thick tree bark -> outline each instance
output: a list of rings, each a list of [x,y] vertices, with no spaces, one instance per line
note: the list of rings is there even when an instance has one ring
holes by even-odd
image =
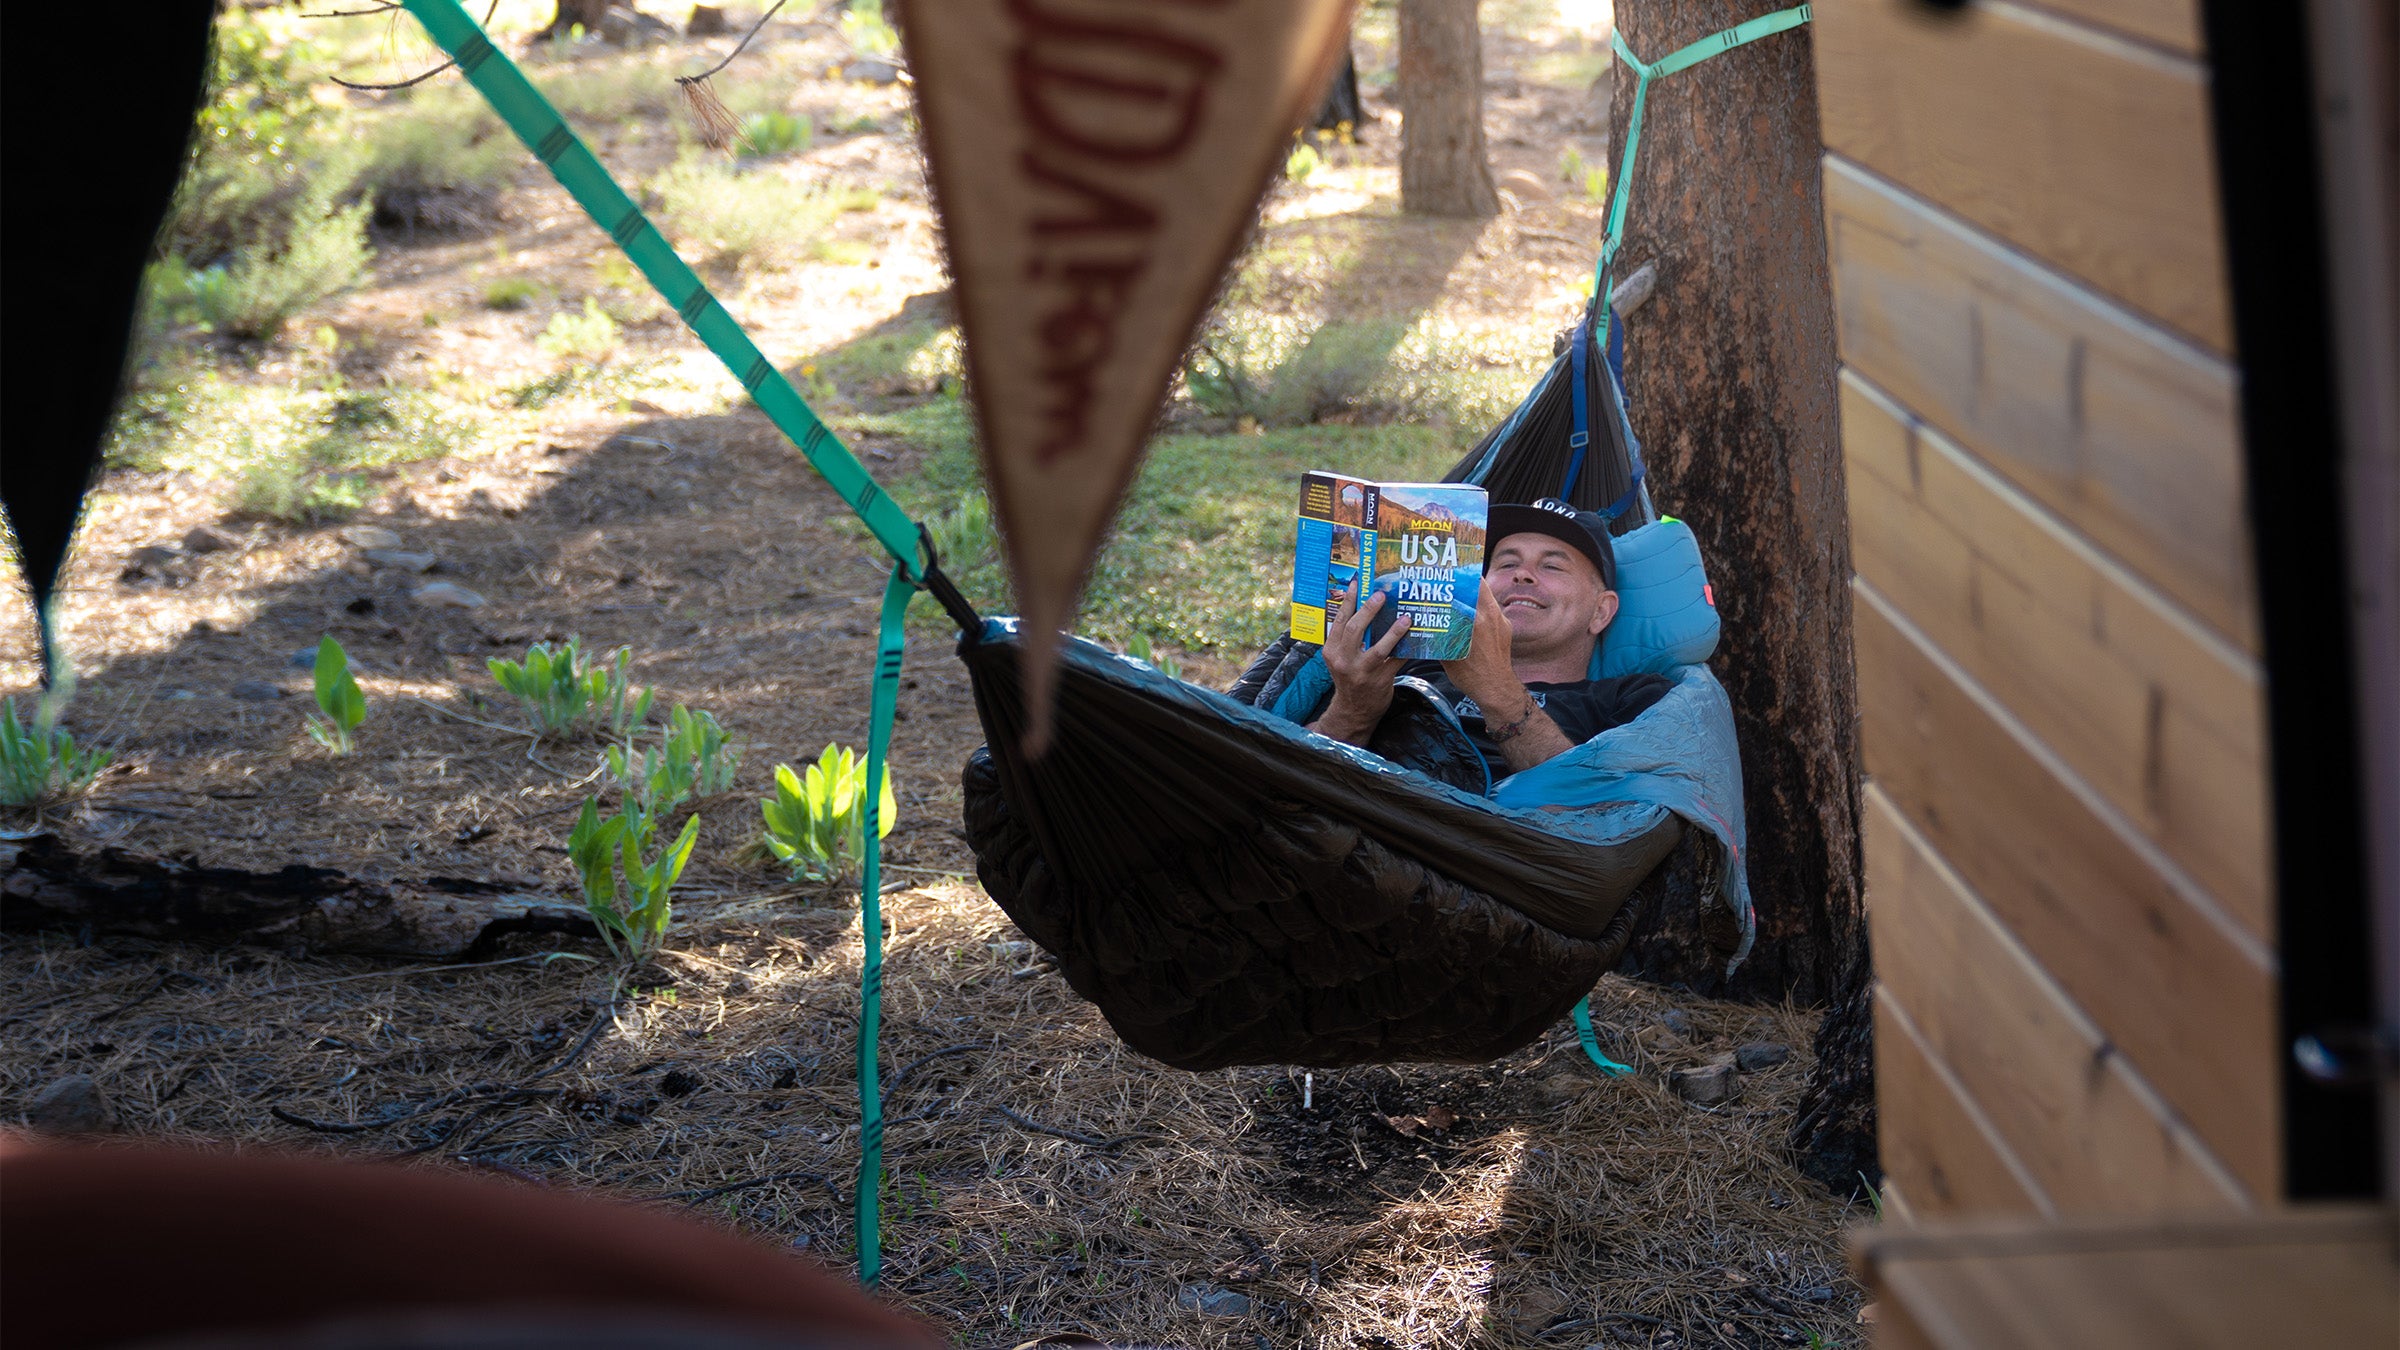
[[[1403,211],[1415,214],[1458,217],[1490,217],[1499,211],[1498,196],[1488,163],[1482,112],[1482,64],[1476,0],[1400,0],[1398,15],[1398,67],[1396,85],[1403,115],[1400,160]]]
[[[1818,119],[1809,28],[1761,40],[1651,85],[1620,271],[1657,260],[1659,288],[1628,333],[1628,399],[1659,509],[1689,519],[1701,538],[1725,629],[1714,666],[1732,696],[1745,772],[1749,875],[1759,919],[1756,950],[1729,982],[1698,931],[1679,944],[1692,965],[1672,972],[1663,932],[1643,945],[1649,972],[1730,996],[1828,1003],[1817,1069],[1793,1135],[1808,1169],[1838,1183],[1875,1175],[1867,952],[1858,832],[1860,804],[1846,503],[1836,396],[1837,360],[1820,189]],[[1761,12],[1756,0],[1619,0],[1614,19],[1631,49],[1651,60]],[[1612,112],[1616,143],[1622,145],[1636,81],[1617,79]]]

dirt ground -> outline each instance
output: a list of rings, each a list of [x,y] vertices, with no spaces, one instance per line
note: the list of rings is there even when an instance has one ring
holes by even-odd
[[[534,742],[483,666],[541,639],[630,648],[659,699],[712,709],[746,746],[736,790],[699,804],[705,824],[665,955],[619,979],[595,943],[512,943],[478,964],[445,969],[272,949],[213,950],[53,931],[0,938],[0,1118],[67,1073],[92,1075],[126,1134],[412,1158],[701,1211],[835,1265],[848,1261],[858,1118],[850,1062],[860,949],[855,894],[798,886],[741,859],[772,764],[863,740],[878,570],[837,501],[661,308],[625,332],[638,385],[501,420],[469,451],[384,472],[372,504],[346,522],[294,526],[228,516],[219,488],[190,474],[112,470],[91,498],[59,608],[81,681],[69,723],[117,759],[86,799],[32,822],[76,845],[264,870],[300,861],[378,880],[459,875],[568,896],[567,815],[594,791],[593,747]],[[1601,1078],[1565,1029],[1497,1065],[1176,1074],[1127,1053],[978,890],[958,828],[957,768],[981,738],[963,674],[931,627],[911,638],[894,751],[902,813],[888,844],[887,1105],[886,1294],[967,1344],[1007,1344],[1057,1330],[1189,1346],[1840,1345],[1861,1339],[1838,1232],[1871,1216],[1800,1179],[1778,1152],[1809,1060],[1810,1011],[1720,1005],[1610,979],[1593,998],[1605,1039],[1636,1075]],[[1279,188],[1261,233],[1265,292],[1317,314],[1432,309],[1538,347],[1573,308],[1601,207],[1558,179],[1562,149],[1601,162],[1605,92],[1531,71],[1569,69],[1603,37],[1552,14],[1494,32],[1487,54],[1493,154],[1511,209],[1490,223],[1426,222],[1396,213],[1397,111],[1371,78],[1367,137],[1306,184]],[[586,289],[607,240],[530,170],[495,226],[463,236],[382,237],[373,283],[321,308],[351,380],[538,379],[537,319],[482,302],[493,275],[526,275],[566,297]],[[839,224],[873,256],[718,277],[731,309],[800,371],[943,289],[937,236],[901,125],[899,89],[812,79],[793,102],[881,118],[886,130],[826,140],[790,171],[877,185],[877,205]],[[303,735],[309,672],[294,660],[329,632],[345,643],[373,709],[358,755],[330,756]],[[1789,1048],[1719,1108],[1689,1106],[1662,1079],[1755,1042]],[[0,607],[0,692],[26,694],[37,670],[31,613],[19,595]],[[852,426],[844,437],[879,478],[905,482],[929,452],[905,438]],[[346,530],[366,524],[439,559],[428,574],[373,564]],[[297,379],[313,358],[299,345],[245,355],[237,379]],[[1187,679],[1224,685],[1246,653],[1178,652]],[[141,561],[200,525],[223,531],[230,548]],[[467,587],[486,603],[458,609],[411,597],[431,580]],[[1367,242],[1329,279],[1317,240]],[[663,156],[632,134],[609,148],[612,165]],[[828,60],[798,35],[795,68]]]

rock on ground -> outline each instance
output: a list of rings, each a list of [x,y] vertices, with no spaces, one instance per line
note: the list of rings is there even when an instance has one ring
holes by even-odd
[[[1771,1042],[1751,1042],[1741,1045],[1736,1052],[1736,1063],[1739,1069],[1746,1073],[1756,1073],[1782,1065],[1789,1060],[1791,1051],[1787,1045]]]
[[[107,1130],[114,1125],[114,1110],[94,1079],[85,1074],[71,1074],[52,1082],[35,1099],[26,1113],[27,1124],[34,1129],[54,1133],[89,1133]]]
[[[1669,1084],[1677,1094],[1693,1105],[1712,1106],[1721,1104],[1731,1099],[1737,1089],[1737,1072],[1735,1064],[1729,1059],[1698,1068],[1673,1071],[1669,1076]]]
[[[411,593],[411,598],[419,604],[429,606],[468,609],[482,607],[486,602],[482,596],[462,586],[449,582],[434,582],[418,588]]]

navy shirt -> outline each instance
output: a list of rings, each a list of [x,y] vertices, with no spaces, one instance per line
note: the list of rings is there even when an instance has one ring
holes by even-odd
[[[1526,690],[1572,744],[1581,744],[1597,734],[1632,721],[1671,690],[1675,682],[1662,674],[1639,673],[1628,675],[1562,683],[1529,683]],[[1512,773],[1501,746],[1488,739],[1482,709],[1451,682],[1439,662],[1413,662],[1401,672],[1424,679],[1451,704],[1468,736],[1489,766],[1494,782]]]

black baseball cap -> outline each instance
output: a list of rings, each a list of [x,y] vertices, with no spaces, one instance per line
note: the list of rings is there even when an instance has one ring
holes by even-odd
[[[1513,534],[1538,533],[1563,541],[1588,558],[1597,570],[1605,590],[1616,587],[1616,569],[1607,518],[1596,512],[1584,512],[1557,498],[1547,498],[1528,504],[1493,504],[1489,509],[1486,552],[1486,571],[1499,541]]]

